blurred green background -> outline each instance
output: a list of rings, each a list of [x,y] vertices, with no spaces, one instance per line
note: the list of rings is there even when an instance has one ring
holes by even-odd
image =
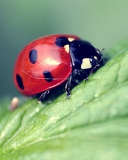
[[[123,39],[128,37],[128,0],[21,0],[1,0],[0,3],[0,97],[7,95],[11,97],[19,95],[18,91],[14,88],[12,77],[14,63],[18,54],[23,47],[28,43],[33,40],[39,37],[50,34],[61,33],[74,34],[79,36],[86,40],[90,41],[93,45],[100,49],[104,48],[107,49]]]

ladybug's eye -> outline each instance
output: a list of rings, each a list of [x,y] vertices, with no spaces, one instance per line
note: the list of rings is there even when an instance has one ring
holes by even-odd
[[[92,66],[96,66],[97,62],[97,57],[95,56],[90,58],[90,62]]]

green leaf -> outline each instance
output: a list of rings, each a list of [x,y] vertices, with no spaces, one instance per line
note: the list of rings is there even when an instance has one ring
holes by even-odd
[[[71,160],[69,159],[78,160],[90,159],[99,160],[114,160],[127,159],[128,155],[128,142],[127,144],[128,136],[128,52],[121,43],[107,52],[113,51],[111,55],[120,48],[121,52],[107,63],[94,74],[90,76],[88,82],[83,82],[77,86],[72,91],[72,95],[70,99],[65,100],[65,93],[54,100],[39,104],[36,99],[30,100],[14,111],[10,111],[6,108],[1,106],[9,104],[6,102],[1,101],[0,108],[0,159],[18,160],[19,159],[28,160],[26,159],[35,160],[35,159],[42,160],[42,159],[49,160]],[[127,44],[126,40],[123,44]]]
[[[118,54],[122,53],[128,50],[128,38],[120,42],[108,50],[106,51],[105,49],[104,53],[104,57],[107,57],[105,58],[109,59],[113,57]]]

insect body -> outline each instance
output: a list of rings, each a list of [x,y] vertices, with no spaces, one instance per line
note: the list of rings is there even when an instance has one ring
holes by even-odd
[[[23,94],[27,96],[32,96],[37,94],[42,93],[38,100],[42,100],[46,93],[47,94],[49,90],[58,86],[66,81],[65,90],[66,90],[67,98],[70,94],[70,90],[72,81],[75,76],[78,83],[80,77],[86,79],[88,75],[92,73],[94,69],[95,69],[101,66],[103,62],[102,60],[102,56],[99,50],[92,46],[89,42],[82,40],[78,37],[73,35],[58,34],[56,35],[52,35],[40,38],[28,44],[20,53],[17,59],[14,69],[14,77],[13,75],[15,85],[19,91]]]

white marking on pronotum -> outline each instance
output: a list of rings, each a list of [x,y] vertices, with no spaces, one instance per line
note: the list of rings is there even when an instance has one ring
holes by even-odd
[[[68,53],[69,53],[69,45],[68,44],[64,46],[65,51]]]
[[[75,38],[68,38],[68,39],[71,43],[74,39]]]
[[[88,69],[92,67],[91,62],[90,64],[90,59],[89,58],[85,58],[82,60],[81,69]]]
[[[69,53],[69,44],[68,44],[64,46],[66,52]],[[69,42],[72,42],[74,39],[75,38],[68,38]]]

